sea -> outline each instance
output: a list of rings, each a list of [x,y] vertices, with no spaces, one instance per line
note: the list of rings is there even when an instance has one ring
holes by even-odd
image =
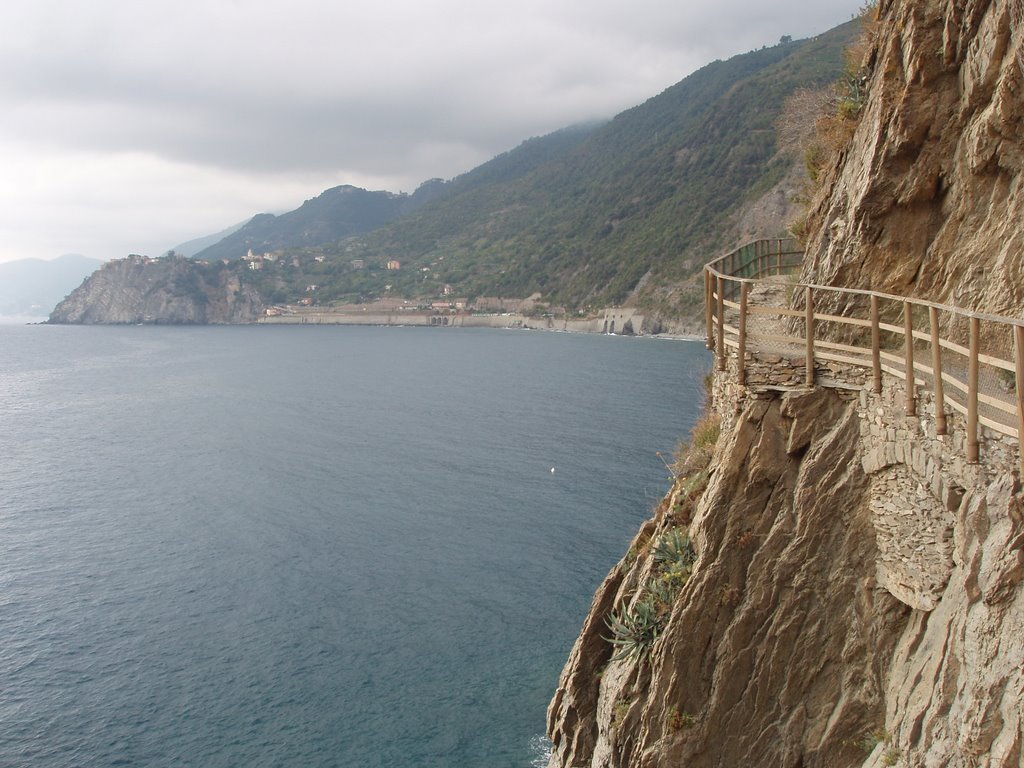
[[[0,325],[0,766],[120,766],[430,768],[528,768],[546,764],[545,713],[595,590],[669,486],[666,459],[699,416],[710,356],[701,342],[489,329],[312,327],[87,327]]]

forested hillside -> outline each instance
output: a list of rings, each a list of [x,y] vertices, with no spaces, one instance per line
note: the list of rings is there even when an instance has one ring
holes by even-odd
[[[710,255],[731,245],[730,218],[777,183],[799,158],[777,152],[775,124],[786,99],[795,89],[834,82],[843,66],[842,51],[857,30],[852,22],[811,40],[784,43],[710,64],[655,97],[604,124],[570,129],[535,139],[444,185],[433,201],[374,232],[322,245],[315,250],[328,258],[302,283],[316,282],[318,302],[357,301],[380,297],[388,284],[393,295],[424,297],[440,295],[445,285],[458,295],[526,296],[539,291],[550,303],[580,310],[623,302],[636,292],[635,300],[669,317],[690,314],[698,297],[691,291],[667,293],[663,287],[684,283]],[[284,268],[250,277],[279,298],[298,296],[296,283]],[[386,271],[382,265],[393,259],[401,262],[400,271]],[[634,291],[648,274],[642,291]]]
[[[768,190],[789,168],[794,158],[776,154],[774,125],[787,95],[801,85],[832,82],[841,67],[841,50],[851,31],[845,27],[815,41],[785,44],[712,64],[645,103],[616,117],[579,147],[515,183],[491,189],[483,206],[480,192],[428,207],[373,237],[365,250],[381,257],[416,255],[416,265],[431,266],[437,282],[458,285],[468,294],[526,295],[539,290],[556,303],[577,307],[623,302],[650,269],[655,282],[685,278],[726,242],[723,231],[730,214]],[[429,220],[437,234],[427,251],[411,247],[410,238]]]
[[[602,123],[571,127],[533,139],[450,181],[430,179],[411,195],[367,191],[348,186],[332,188],[286,215],[258,215],[242,228],[196,255],[201,262],[226,261],[247,289],[267,304],[302,303],[324,306],[399,297],[426,301],[441,296],[524,298],[539,292],[545,305],[582,313],[624,303],[638,305],[653,317],[671,320],[693,318],[703,298],[694,278],[701,265],[741,237],[738,221],[770,190],[785,203],[800,184],[779,185],[804,158],[778,149],[777,124],[788,96],[798,89],[830,85],[843,69],[843,50],[859,30],[853,20],[814,39],[780,43],[708,65],[644,103]],[[785,229],[784,211],[760,219],[756,235],[773,236]],[[251,249],[258,262],[243,261]]]

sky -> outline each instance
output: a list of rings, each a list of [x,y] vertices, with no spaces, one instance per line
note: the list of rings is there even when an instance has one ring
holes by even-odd
[[[657,94],[705,64],[779,41],[780,36],[811,37],[851,18],[862,0],[633,0],[628,5],[618,0],[519,0],[500,4],[475,0],[243,0],[11,0],[0,11],[0,261],[78,253],[104,260],[139,253],[156,256],[185,241],[216,232],[260,212],[285,212],[332,186],[351,184],[373,190],[411,192],[428,178],[450,179],[527,140],[575,123],[610,117]]]

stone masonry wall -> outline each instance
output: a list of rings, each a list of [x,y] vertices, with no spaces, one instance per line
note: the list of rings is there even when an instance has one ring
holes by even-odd
[[[980,461],[974,465],[966,460],[966,422],[957,412],[947,413],[947,435],[936,434],[934,393],[918,386],[915,416],[907,416],[904,383],[884,374],[881,394],[873,393],[867,371],[859,367],[830,363],[816,366],[816,383],[838,390],[841,398],[856,402],[860,424],[858,454],[863,470],[871,480],[870,501],[878,551],[877,583],[911,608],[929,611],[935,607],[949,579],[953,564],[953,537],[957,511],[967,491],[981,493],[998,478],[1018,475],[1018,442],[986,428],[981,429]],[[748,353],[746,357],[746,386],[739,386],[735,353],[732,349],[724,372],[716,370],[713,385],[713,402],[727,430],[750,400],[775,398],[777,392],[804,386],[804,356]]]

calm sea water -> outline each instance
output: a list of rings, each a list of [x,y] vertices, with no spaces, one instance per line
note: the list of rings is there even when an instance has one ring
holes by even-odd
[[[527,768],[541,757],[546,704],[596,587],[668,485],[657,451],[670,452],[697,416],[708,353],[697,343],[491,330],[375,328],[0,327],[0,766],[295,766]]]

